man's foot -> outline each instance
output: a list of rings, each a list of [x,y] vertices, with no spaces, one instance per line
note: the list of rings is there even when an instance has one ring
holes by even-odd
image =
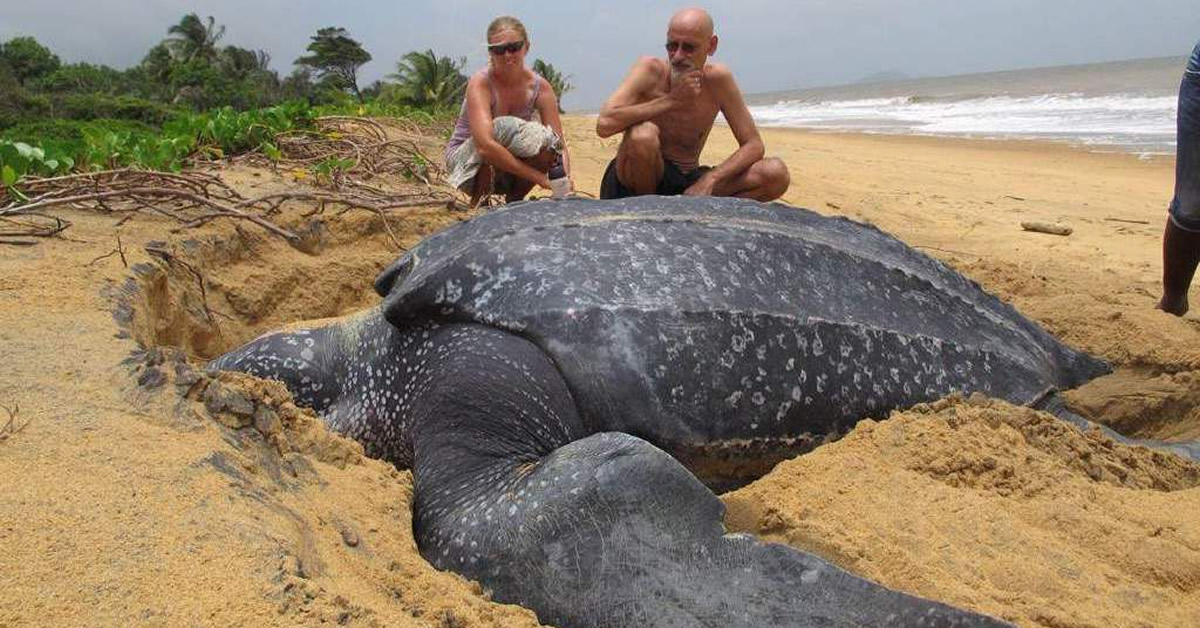
[[[1172,220],[1168,220],[1163,239],[1163,282],[1164,294],[1157,307],[1166,312],[1182,317],[1188,310],[1188,295],[1189,287],[1200,259],[1200,232],[1188,231],[1177,226]]]
[[[1182,298],[1169,298],[1165,294],[1155,308],[1170,314],[1181,317],[1190,310],[1186,293]]]

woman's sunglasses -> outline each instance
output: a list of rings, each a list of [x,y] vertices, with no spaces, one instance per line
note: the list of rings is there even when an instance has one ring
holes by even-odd
[[[518,41],[506,43],[488,45],[488,50],[491,55],[499,56],[507,53],[508,54],[515,53],[523,49],[525,45],[525,41]]]

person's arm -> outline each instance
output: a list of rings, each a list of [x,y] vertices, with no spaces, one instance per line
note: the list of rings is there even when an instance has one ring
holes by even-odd
[[[495,139],[493,131],[493,118],[491,114],[490,90],[486,80],[486,75],[482,73],[470,78],[467,89],[467,111],[470,130],[478,152],[483,160],[494,167],[548,189],[550,185],[548,176],[519,159]]]
[[[739,148],[725,160],[710,170],[685,191],[684,195],[709,195],[724,182],[745,171],[765,156],[765,148],[758,130],[729,69],[722,65],[713,64],[706,78],[732,133],[739,144]]]
[[[671,92],[648,100],[647,95],[652,93],[664,73],[668,71],[663,61],[650,57],[643,57],[636,62],[626,77],[605,103],[597,119],[597,134],[604,139],[621,132],[632,126],[658,116],[672,109],[689,98],[694,98],[700,91],[699,71],[688,75],[688,79],[671,86]]]
[[[569,176],[571,172],[569,156],[566,139],[562,126],[561,116],[559,110],[557,98],[550,83],[540,76],[538,80],[542,82],[536,105],[542,123],[555,131],[562,143],[562,149],[561,153],[565,172]]]

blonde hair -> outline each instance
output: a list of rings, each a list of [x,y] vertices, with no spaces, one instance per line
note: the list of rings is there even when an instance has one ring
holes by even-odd
[[[519,33],[524,41],[528,44],[529,38],[524,24],[518,19],[511,16],[505,15],[495,18],[489,25],[487,31],[487,37],[489,40],[499,32],[506,29],[514,30]]]

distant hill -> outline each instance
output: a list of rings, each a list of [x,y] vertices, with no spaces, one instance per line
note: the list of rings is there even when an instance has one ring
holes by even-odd
[[[853,82],[856,84],[877,83],[909,80],[913,78],[912,76],[900,71],[888,70],[877,72],[863,77]]]

